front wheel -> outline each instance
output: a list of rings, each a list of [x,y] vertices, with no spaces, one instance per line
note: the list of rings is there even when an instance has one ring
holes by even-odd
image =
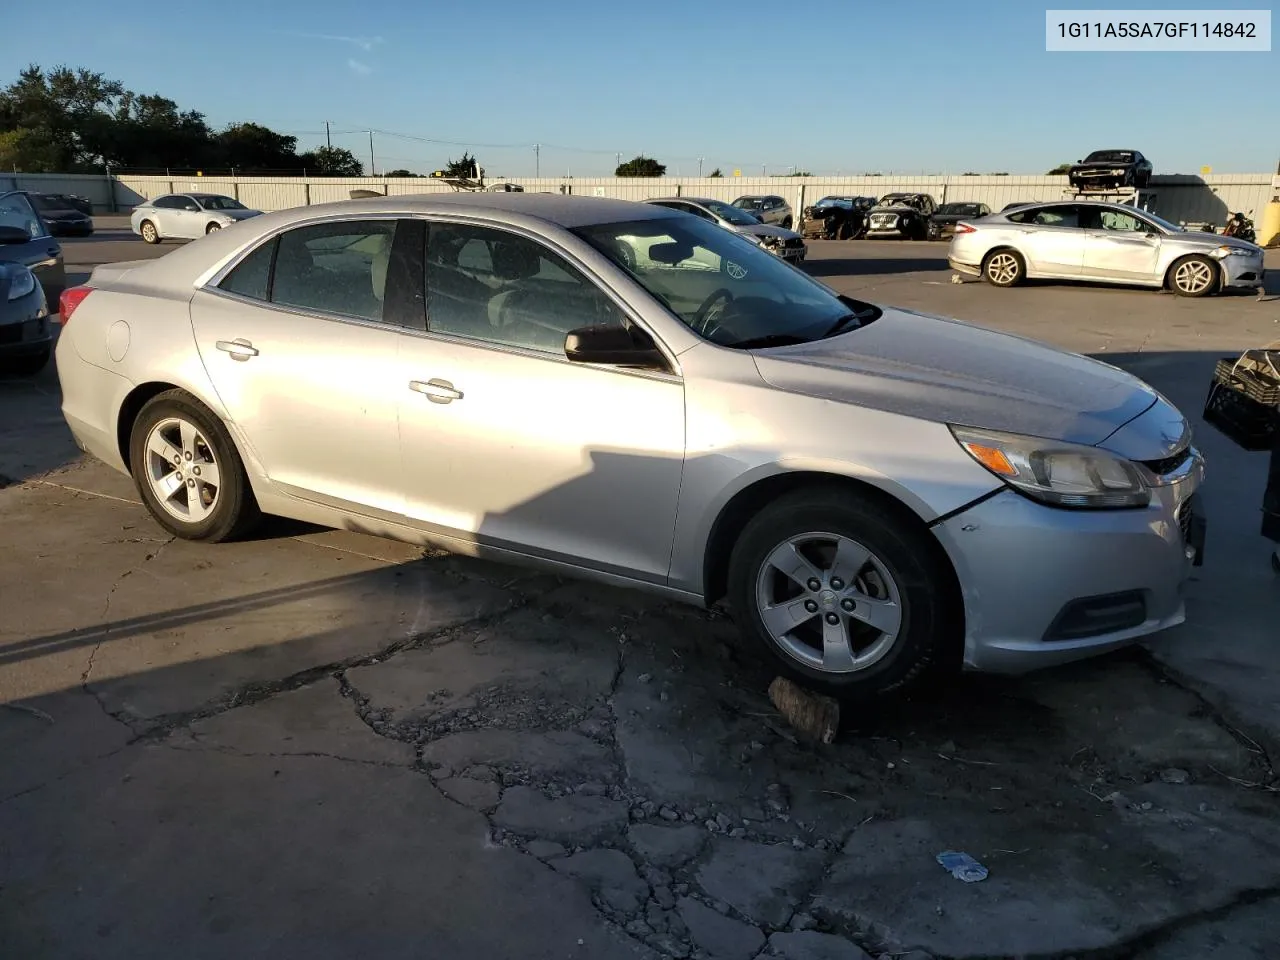
[[[846,491],[816,489],[794,493],[777,501],[747,524],[733,550],[729,572],[730,605],[743,633],[758,642],[782,671],[799,681],[845,697],[883,694],[907,685],[944,657],[946,645],[960,635],[949,631],[959,621],[949,615],[945,574],[924,534],[878,504]]]
[[[781,223],[781,227],[784,229],[791,229],[793,224],[793,219],[789,216],[785,217]]]
[[[235,445],[222,422],[191,396],[177,389],[159,394],[144,405],[132,427],[130,442],[130,466],[138,491],[151,514],[167,531],[183,539],[217,542],[232,539],[248,532],[261,516]]]
[[[983,263],[982,274],[986,281],[998,287],[1011,287],[1021,282],[1025,277],[1026,270],[1025,263],[1020,255],[1011,249],[992,251]]]
[[[1176,261],[1170,269],[1170,286],[1177,295],[1194,298],[1206,296],[1213,292],[1217,278],[1217,268],[1213,261],[1204,256],[1192,255]]]
[[[205,233],[207,235],[217,231],[221,229],[221,225],[215,222],[212,222],[207,225]]]

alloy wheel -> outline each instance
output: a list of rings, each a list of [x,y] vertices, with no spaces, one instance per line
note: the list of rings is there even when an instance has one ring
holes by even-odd
[[[221,488],[220,466],[213,449],[196,425],[180,417],[171,417],[158,421],[147,434],[145,476],[160,506],[174,518],[184,523],[197,523],[205,519],[216,506]]]
[[[1189,260],[1179,265],[1175,271],[1174,282],[1178,289],[1185,293],[1194,295],[1204,292],[1211,284],[1213,280],[1213,272],[1211,267],[1202,260]]]
[[[831,674],[847,674],[865,670],[885,658],[898,639],[904,623],[900,589],[886,565],[866,547],[850,538],[825,532],[808,532],[789,538],[771,550],[758,572],[756,586],[756,603],[762,623],[779,650],[808,668]]]
[[[1010,253],[998,253],[991,257],[987,265],[987,275],[996,284],[1005,285],[1013,283],[1018,277],[1019,265],[1016,257]]]

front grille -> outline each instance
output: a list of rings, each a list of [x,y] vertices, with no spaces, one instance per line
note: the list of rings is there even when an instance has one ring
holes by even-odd
[[[38,339],[40,335],[42,322],[39,318],[21,323],[0,325],[0,343],[6,344],[17,343],[29,339]]]
[[[1191,457],[1191,450],[1189,446],[1176,453],[1162,459],[1139,461],[1158,477],[1170,474],[1184,464]]]

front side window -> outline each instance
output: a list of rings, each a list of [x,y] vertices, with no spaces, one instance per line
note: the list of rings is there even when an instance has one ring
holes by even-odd
[[[426,262],[427,329],[499,345],[525,348],[562,356],[567,333],[585,326],[625,326],[620,309],[602,290],[551,249],[530,238],[491,228],[438,222],[429,226]]]
[[[713,213],[734,226],[753,226],[758,224],[759,220],[735,206],[716,200],[707,200],[704,205]]]
[[[1108,231],[1153,233],[1151,226],[1144,221],[1130,213],[1106,209],[1090,210],[1087,226]]]
[[[877,307],[842,300],[827,288],[736,233],[704,222],[678,216],[579,227],[573,231],[629,273],[652,295],[695,332],[719,345],[742,348],[776,346],[810,341],[853,329],[880,316]]]
[[[32,239],[44,236],[46,232],[43,224],[25,195],[18,193],[10,193],[0,197],[0,225],[18,228],[26,232]]]
[[[395,220],[373,220],[316,224],[296,228],[279,236],[270,291],[271,303],[372,320],[381,320],[387,273],[396,227]]]

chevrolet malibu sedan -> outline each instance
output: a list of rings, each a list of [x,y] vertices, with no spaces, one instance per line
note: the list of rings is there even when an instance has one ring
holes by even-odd
[[[1075,201],[1025,204],[972,222],[961,221],[955,226],[948,257],[950,266],[958,272],[980,277],[998,287],[1011,287],[1029,278],[1059,279],[1135,285],[1169,289],[1180,296],[1201,297],[1230,288],[1256,289],[1264,286],[1263,248],[1246,240],[1190,231],[1132,206],[1112,203]]]
[[[131,229],[148,243],[155,244],[164,239],[196,239],[239,221],[260,215],[261,211],[249,209],[234,198],[205,193],[163,195],[146,201],[134,208],[130,217]]]
[[[64,295],[56,356],[66,420],[81,447],[132,478],[157,523],[180,538],[217,542],[246,534],[265,512],[545,568],[701,605],[726,602],[742,631],[792,677],[845,696],[895,691],[941,664],[1015,673],[1108,650],[1184,620],[1180,586],[1197,560],[1203,525],[1196,504],[1203,469],[1184,416],[1142,381],[1105,364],[964,323],[845,298],[719,224],[650,204],[574,196],[471,193],[352,201],[263,214],[152,261],[107,265]]]

